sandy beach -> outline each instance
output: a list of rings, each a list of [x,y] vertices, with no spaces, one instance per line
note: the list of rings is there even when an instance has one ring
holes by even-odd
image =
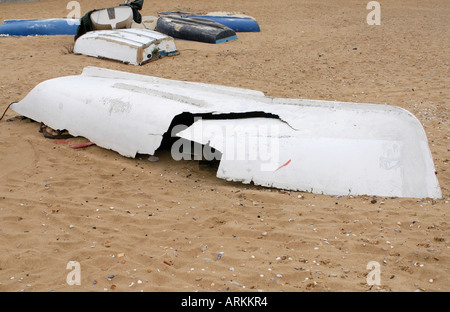
[[[381,1],[381,25],[369,26],[366,21],[368,1],[284,0],[221,1],[215,0],[157,1],[145,0],[141,15],[154,16],[163,11],[209,12],[214,11],[242,12],[252,16],[260,23],[260,33],[238,33],[238,40],[217,44],[176,41],[180,54],[137,66],[70,53],[73,36],[0,37],[0,115],[12,101],[20,101],[40,82],[57,77],[80,74],[87,65],[171,79],[211,83],[262,91],[268,96],[383,104],[401,107],[410,111],[421,121],[427,135],[443,197],[439,199],[320,195],[267,188],[217,179],[215,169],[193,161],[174,161],[169,152],[158,153],[159,160],[151,163],[145,155],[132,159],[96,146],[72,150],[68,145],[87,142],[85,137],[68,138],[69,144],[58,144],[39,133],[39,123],[17,119],[14,110],[8,110],[0,126],[0,292],[48,292],[52,291],[125,292],[197,291],[202,292],[354,292],[383,291],[406,292],[450,292],[449,222],[450,194],[450,129],[449,125],[450,81],[450,6],[447,0],[413,1]],[[34,2],[0,4],[0,20],[67,17],[67,1],[43,0]],[[117,5],[113,0],[79,0],[82,15],[89,10]],[[81,285],[69,285],[66,280],[69,261],[79,262],[81,270]],[[367,284],[367,264],[372,261],[380,264],[381,285]]]

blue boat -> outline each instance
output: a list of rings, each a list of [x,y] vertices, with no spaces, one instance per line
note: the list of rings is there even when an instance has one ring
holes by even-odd
[[[80,19],[54,18],[50,19],[5,20],[1,26],[0,24],[0,36],[35,36],[58,35],[75,35],[77,29],[80,24]]]
[[[245,15],[222,12],[202,14],[189,13],[187,12],[173,11],[175,12],[160,12],[159,15],[178,15],[182,17],[189,17],[200,18],[210,20],[228,27],[236,32],[260,32],[260,27],[257,21],[253,17]]]
[[[216,44],[219,43],[226,42],[237,39],[236,32],[228,27],[210,20],[191,17],[181,17],[177,15],[164,15],[158,18],[155,30],[158,32],[162,33],[174,38],[179,39],[203,42]]]

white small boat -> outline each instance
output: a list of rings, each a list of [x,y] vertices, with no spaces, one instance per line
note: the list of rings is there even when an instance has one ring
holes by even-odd
[[[78,54],[82,54],[90,56],[115,60],[135,65],[141,65],[149,61],[156,59],[161,56],[171,56],[179,54],[173,38],[158,32],[146,29],[137,29],[131,28],[129,29],[101,30],[88,32],[77,39],[74,46],[74,53]]]
[[[81,75],[62,77],[45,81],[38,85],[21,101],[11,106],[14,111],[57,130],[67,130],[72,135],[85,137],[99,146],[113,150],[127,157],[135,157],[137,153],[154,155],[168,137],[178,139],[171,145],[172,156],[179,156],[185,140],[203,145],[202,154],[220,161],[217,176],[223,179],[285,189],[332,195],[371,195],[421,198],[428,197],[439,199],[442,195],[425,131],[415,116],[401,108],[387,105],[278,98],[268,97],[257,91],[208,84],[170,80],[97,68],[86,68]]]
[[[126,28],[130,28],[133,21],[133,10],[128,6],[118,6],[95,11],[90,14],[90,17],[94,30],[121,29]]]

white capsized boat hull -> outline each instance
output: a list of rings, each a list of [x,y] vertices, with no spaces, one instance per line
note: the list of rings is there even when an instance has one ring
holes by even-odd
[[[37,86],[19,103],[13,104],[12,109],[18,113],[56,129],[67,129],[72,135],[85,137],[99,146],[116,151],[126,157],[135,157],[137,153],[153,155],[161,145],[162,139],[176,116],[187,113],[204,118],[182,128],[176,133],[181,138],[213,147],[223,153],[217,176],[224,179],[285,189],[333,195],[369,195],[425,198],[437,198],[442,197],[425,131],[416,117],[402,108],[384,105],[276,98],[267,97],[257,91],[207,84],[177,81],[96,68],[87,67],[81,75],[57,78],[43,82]],[[246,140],[254,143],[245,145],[246,150],[226,149],[228,145]],[[250,118],[256,112],[266,113],[268,117]],[[240,114],[238,119],[229,119],[230,114]]]
[[[179,53],[177,49],[173,38],[155,31],[144,29],[137,29],[132,28],[128,29],[100,30],[95,31],[91,31],[81,36],[75,41],[74,48],[74,53],[115,60],[135,65],[140,65],[151,60],[157,56],[161,55],[166,56],[175,55]]]

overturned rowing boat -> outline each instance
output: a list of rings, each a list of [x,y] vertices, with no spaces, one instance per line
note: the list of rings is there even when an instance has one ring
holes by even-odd
[[[213,43],[215,44],[229,41],[237,39],[235,31],[221,24],[209,20],[192,17],[181,17],[169,15],[166,16],[162,16],[158,18],[155,30],[165,34],[174,38],[207,43]]]
[[[57,78],[40,83],[19,103],[13,104],[12,109],[25,116],[45,124],[54,129],[67,129],[72,135],[85,137],[97,145],[117,152],[128,157],[135,157],[137,153],[154,155],[168,137],[177,140],[172,145],[172,155],[178,157],[179,148],[186,142],[195,142],[202,145],[201,153],[207,157],[217,157],[220,162],[217,176],[224,179],[278,188],[334,195],[366,195],[439,198],[441,194],[426,136],[421,124],[412,114],[401,108],[385,105],[274,98],[257,91],[207,84],[177,81],[89,67],[80,75]]]
[[[224,25],[230,28],[236,32],[260,32],[260,27],[257,21],[253,17],[243,14],[236,13],[230,12],[218,12],[198,13],[194,13],[175,11],[170,12],[160,12],[159,14],[160,16],[169,15],[173,15],[183,17],[191,17],[204,19],[213,21],[220,24]]]
[[[74,53],[120,61],[126,63],[136,65],[141,65],[149,61],[154,60],[161,56],[171,56],[179,54],[175,44],[173,38],[155,31],[144,29],[131,29],[100,30],[88,32],[77,39],[74,45]]]

